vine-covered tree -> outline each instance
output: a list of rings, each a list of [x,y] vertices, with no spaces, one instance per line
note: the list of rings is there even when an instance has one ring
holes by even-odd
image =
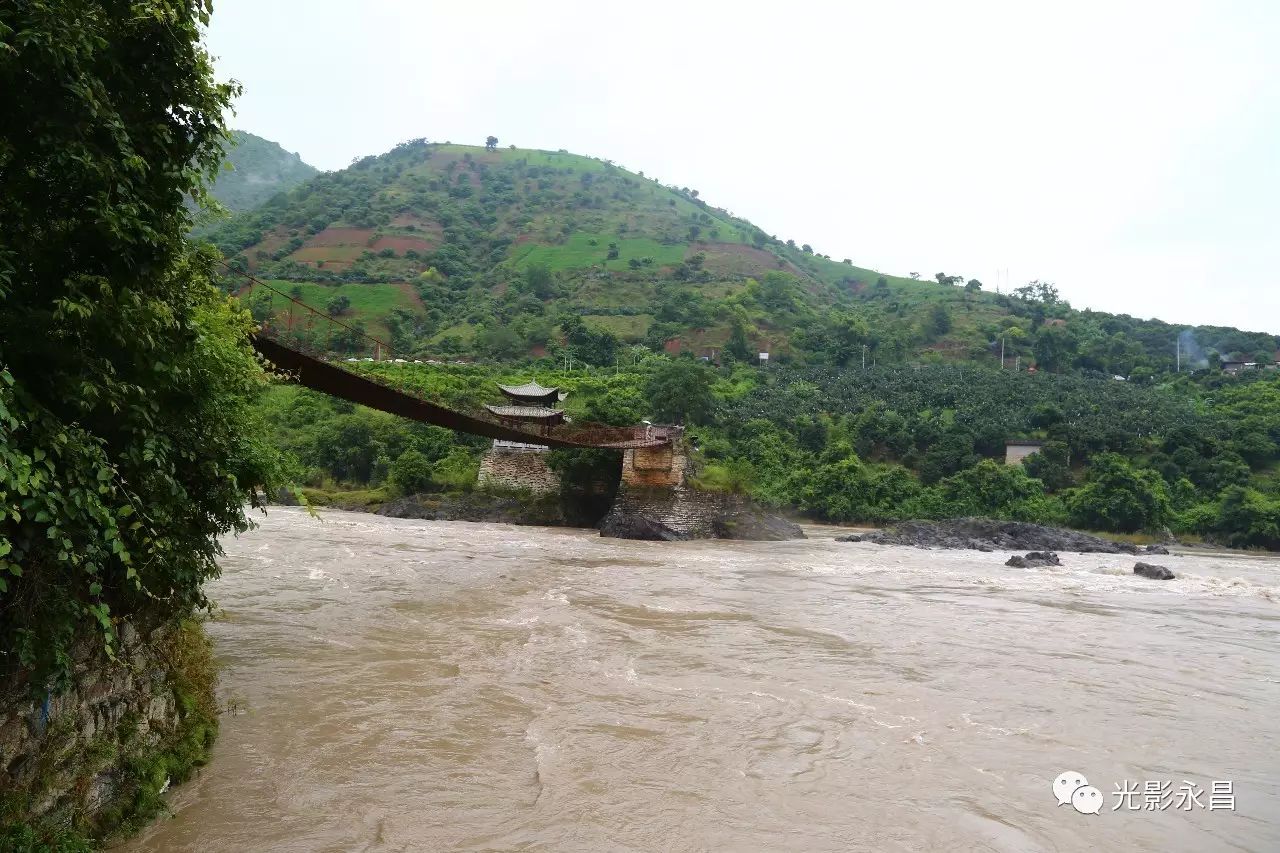
[[[214,285],[213,258],[186,243],[192,222],[183,198],[208,205],[205,183],[222,159],[225,111],[237,89],[214,81],[211,60],[199,43],[209,10],[202,2],[153,0],[143,3],[26,1],[0,10],[0,297],[0,670],[27,669],[33,687],[64,684],[71,668],[70,646],[91,632],[110,649],[116,645],[117,620],[146,611],[169,617],[203,605],[202,581],[216,574],[217,536],[247,527],[244,504],[259,502],[254,486],[275,487],[281,478],[277,454],[261,439],[249,404],[264,379],[247,341],[251,320]]]

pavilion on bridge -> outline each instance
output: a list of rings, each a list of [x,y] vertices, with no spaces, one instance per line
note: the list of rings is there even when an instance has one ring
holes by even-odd
[[[543,435],[549,434],[552,428],[568,421],[563,410],[556,407],[567,395],[558,388],[542,386],[535,381],[518,386],[498,385],[499,389],[511,403],[504,405],[486,405],[486,409],[503,423],[518,428],[535,427]],[[495,446],[514,443],[495,440]]]
[[[559,477],[547,467],[544,454],[549,448],[543,445],[494,438],[492,447],[482,460],[479,472],[479,482],[526,489],[538,494],[554,493],[560,489]],[[556,406],[567,396],[558,388],[541,386],[536,381],[516,386],[498,385],[509,403],[502,405],[485,405],[488,412],[504,424],[523,429],[533,426],[543,435],[549,435],[553,427],[568,422],[564,412]]]

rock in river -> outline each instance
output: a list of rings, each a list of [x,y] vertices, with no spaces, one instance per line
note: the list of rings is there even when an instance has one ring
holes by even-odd
[[[620,514],[610,513],[600,525],[601,536],[612,538],[652,541],[678,541],[689,540],[689,536],[659,521],[637,514]]]
[[[1134,567],[1134,574],[1153,579],[1162,580],[1174,579],[1175,575],[1171,570],[1163,566],[1141,562],[1137,562]]]
[[[713,519],[712,528],[715,537],[719,539],[761,541],[779,541],[806,538],[800,526],[787,519],[745,506],[726,512]]]
[[[1058,555],[1052,552],[1030,552],[1023,556],[1014,555],[1006,562],[1006,566],[1021,568],[1032,568],[1061,565]]]

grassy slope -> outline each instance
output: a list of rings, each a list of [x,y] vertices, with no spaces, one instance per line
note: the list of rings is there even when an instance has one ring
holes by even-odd
[[[497,206],[494,225],[485,229],[485,236],[512,242],[504,257],[480,273],[498,281],[516,279],[532,264],[547,265],[569,284],[565,298],[596,327],[610,329],[630,340],[641,337],[650,324],[653,285],[672,280],[672,270],[699,252],[715,279],[688,285],[713,300],[741,289],[746,280],[777,268],[800,276],[821,300],[828,303],[854,280],[867,284],[876,280],[877,273],[807,255],[776,242],[760,250],[749,245],[757,229],[674,188],[666,187],[597,159],[560,152],[483,148],[455,145],[431,145],[428,159],[374,168],[376,188],[365,196],[396,210],[377,224],[355,219],[335,204],[326,227],[352,229],[338,246],[309,227],[294,227],[287,212],[240,250],[250,266],[267,273],[282,261],[343,274],[364,253],[364,272],[412,283],[428,264],[396,252],[394,258],[371,258],[372,246],[385,234],[441,234],[451,187],[466,186],[475,194],[485,185],[477,173],[513,172],[513,195]],[[435,338],[449,331],[468,339],[471,333],[457,317],[446,318]],[[649,318],[620,320],[592,309],[633,309]],[[928,285],[889,277],[890,287],[917,290]],[[294,237],[303,243],[276,259],[266,259]],[[376,290],[388,288],[385,283],[367,282],[363,286]],[[611,242],[619,249],[617,259],[607,258]],[[628,266],[633,259],[646,265],[637,271]]]
[[[420,309],[421,303],[411,289],[403,285],[386,285],[372,286],[356,283],[326,284],[274,280],[268,282],[284,293],[291,293],[295,286],[301,291],[299,298],[305,304],[324,313],[328,301],[337,295],[346,296],[350,301],[350,308],[339,317],[345,323],[363,322],[368,333],[385,340],[390,335],[383,319],[395,308]],[[276,317],[285,317],[284,311],[276,312]]]

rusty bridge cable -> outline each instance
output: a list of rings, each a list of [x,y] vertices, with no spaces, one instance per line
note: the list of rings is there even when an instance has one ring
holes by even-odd
[[[598,448],[621,449],[659,446],[671,442],[668,435],[640,437],[639,429],[589,424],[548,435],[508,425],[482,415],[469,415],[428,401],[376,379],[338,367],[292,348],[266,334],[253,335],[252,345],[264,357],[305,387],[406,418],[480,436],[562,448]],[[264,288],[272,294],[271,309],[277,295],[300,307],[306,310],[308,328],[316,315],[374,343],[376,351],[395,352],[386,342],[320,312],[298,299],[219,259],[228,271]]]

